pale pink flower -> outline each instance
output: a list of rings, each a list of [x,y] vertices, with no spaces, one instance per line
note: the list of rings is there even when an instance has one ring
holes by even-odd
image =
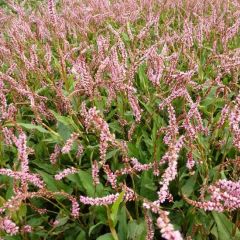
[[[100,131],[100,144],[99,148],[100,152],[100,158],[103,164],[105,162],[106,154],[109,142],[113,144],[113,145],[117,145],[116,144],[115,136],[110,132],[109,127],[106,121],[100,116],[99,111],[96,110],[96,107],[91,108],[88,110],[87,111],[86,107],[84,102],[82,105],[82,114],[85,119],[84,120],[87,131],[89,129],[92,124],[96,130],[99,131]]]
[[[84,204],[94,205],[98,206],[105,205],[109,205],[115,202],[117,199],[119,195],[117,192],[116,194],[112,194],[105,197],[97,198],[92,198],[88,197],[80,196],[80,202],[82,202]]]
[[[103,169],[107,176],[107,181],[111,184],[112,188],[116,188],[117,186],[117,178],[116,174],[112,172],[109,166],[110,165],[104,164],[103,167]]]
[[[61,172],[55,175],[55,179],[58,180],[60,180],[67,176],[71,174],[74,174],[78,172],[78,170],[76,168],[72,167],[68,168],[65,169]]]
[[[133,166],[133,168],[134,170],[139,172],[144,171],[146,171],[152,168],[152,164],[151,163],[147,164],[142,164],[135,158],[131,158],[131,162]]]
[[[45,185],[42,179],[40,179],[39,175],[35,174],[31,174],[26,172],[19,172],[13,171],[9,169],[0,169],[0,175],[6,175],[13,178],[17,180],[19,180],[24,183],[27,181],[30,182],[36,186],[40,188],[43,188]]]
[[[79,158],[80,158],[83,153],[84,149],[82,145],[81,144],[79,145],[78,146],[76,157]]]
[[[55,25],[56,25],[57,21],[57,16],[55,10],[55,5],[54,0],[48,0],[48,10],[52,24]]]
[[[18,138],[17,142],[16,146],[17,144],[18,152],[18,156],[21,163],[21,171],[23,172],[27,172],[29,171],[28,160],[27,146],[27,142],[26,135],[23,133],[21,133]]]
[[[79,216],[79,212],[80,208],[78,203],[76,199],[77,198],[75,198],[71,196],[71,197],[68,198],[71,200],[72,204],[72,210],[71,214],[74,218],[78,218]]]
[[[167,240],[181,240],[183,239],[179,231],[174,230],[173,226],[170,222],[169,218],[168,217],[169,213],[165,211],[161,211],[160,215],[157,220],[157,223],[158,229],[159,227],[163,238],[165,238]]]
[[[57,143],[54,148],[54,152],[50,155],[50,161],[52,165],[53,163],[53,165],[57,163],[57,159],[61,153],[61,149],[59,145]]]
[[[192,170],[195,165],[195,159],[194,161],[192,152],[189,152],[187,155],[187,162],[186,167],[190,170]]]
[[[153,217],[149,216],[149,213],[145,213],[145,221],[147,228],[147,234],[145,239],[148,240],[153,240],[154,238],[154,230],[152,218]]]
[[[29,225],[24,225],[21,229],[22,232],[27,233],[33,232],[32,231],[32,227]]]
[[[79,135],[80,134],[74,133],[72,133],[70,137],[66,142],[64,146],[62,148],[61,152],[64,153],[69,153],[71,149],[74,142],[78,139]]]
[[[98,164],[96,160],[94,160],[92,166],[92,178],[95,185],[99,184],[100,183],[99,176],[99,171]]]
[[[7,218],[3,218],[5,219],[1,220],[0,224],[0,228],[5,231],[5,232],[11,236],[15,235],[19,232],[19,228],[14,222]]]

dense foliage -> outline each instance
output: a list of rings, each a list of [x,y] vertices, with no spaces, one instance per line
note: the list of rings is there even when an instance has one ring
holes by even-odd
[[[0,238],[8,240],[29,239],[59,239],[74,240],[95,239],[99,240],[184,239],[217,239],[221,240],[240,239],[239,221],[240,191],[239,175],[240,171],[240,96],[239,87],[240,59],[240,4],[238,0],[208,0],[204,1],[178,0],[73,0],[45,1],[35,0],[21,1],[5,0],[0,3],[0,203]]]

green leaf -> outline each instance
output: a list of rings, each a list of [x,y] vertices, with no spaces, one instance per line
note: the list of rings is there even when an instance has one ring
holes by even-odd
[[[114,238],[113,238],[111,233],[107,233],[97,238],[96,240],[114,240]]]
[[[56,167],[52,165],[45,163],[39,162],[38,160],[34,160],[30,162],[32,163],[38,167],[42,169],[46,172],[50,174],[54,174],[56,170]]]
[[[60,191],[64,190],[66,192],[71,193],[72,191],[71,187],[66,185],[62,182],[61,181],[57,181],[49,174],[47,174],[47,173],[37,169],[35,170],[40,174],[47,186],[48,190],[53,191]]]
[[[86,238],[86,233],[83,231],[81,231],[78,235],[76,239],[77,240],[85,240]]]
[[[144,197],[148,198],[148,199],[153,201],[157,196],[156,191],[157,193],[157,188],[155,184],[154,185],[154,180],[152,174],[150,172],[146,172],[146,171],[142,173],[141,178],[141,182],[140,195]]]
[[[88,234],[90,236],[94,229],[101,225],[106,225],[102,222],[98,222],[98,223],[90,227]]]
[[[19,236],[5,236],[4,239],[7,240],[21,240],[21,237]]]
[[[44,181],[47,185],[48,190],[54,191],[58,191],[57,183],[56,182],[51,175],[48,174],[40,170],[36,169],[36,170],[40,175],[43,179]]]
[[[118,151],[119,153],[119,150],[117,149],[115,149],[111,151],[106,154],[106,160],[110,159],[114,156],[115,156]]]
[[[79,130],[78,126],[77,126],[71,117],[69,117],[61,116],[61,115],[57,113],[52,110],[50,110],[50,111],[58,121],[59,122],[63,123],[65,126],[69,126],[69,125],[73,127],[73,129],[78,130]]]
[[[197,176],[197,172],[187,180],[185,184],[181,189],[183,194],[187,196],[187,197],[191,195],[191,194],[194,190],[194,189],[196,182]]]
[[[111,218],[113,222],[114,227],[116,226],[117,222],[118,211],[120,204],[123,200],[125,192],[126,191],[124,191],[120,193],[117,199],[114,203],[111,208]]]
[[[139,223],[135,220],[131,221],[130,221],[128,225],[128,230],[127,239],[130,240],[144,240],[146,235],[146,227],[144,221],[142,221]]]
[[[18,218],[22,220],[26,215],[27,213],[27,206],[23,204],[22,203],[18,210],[17,214]]]
[[[60,136],[61,136],[64,141],[66,141],[70,136],[73,131],[69,126],[68,124],[68,126],[63,124],[64,123],[59,122],[58,124],[57,131]]]
[[[64,225],[68,222],[69,218],[67,215],[66,217],[58,218],[57,221],[58,219],[58,224],[55,226],[58,227],[63,226]]]
[[[118,235],[120,240],[125,240],[127,235],[128,228],[127,219],[127,215],[126,208],[124,205],[123,207],[119,209],[118,217],[119,221],[118,226]]]
[[[74,186],[78,188],[80,191],[84,191],[84,188],[82,184],[80,176],[77,174],[70,174],[72,175],[68,175],[66,178],[73,182],[75,184]]]
[[[235,225],[222,213],[218,213],[213,211],[212,214],[216,223],[217,227],[218,237],[219,240],[234,239],[240,239],[240,232],[238,228],[234,236],[233,234]]]
[[[95,190],[94,187],[92,180],[92,176],[89,172],[81,170],[80,169],[78,174],[80,178],[82,184],[87,193],[88,196],[93,197],[94,195]]]
[[[0,196],[0,207],[4,206],[2,205],[7,201],[2,197]]]
[[[179,200],[181,201],[175,201],[172,207],[171,206],[172,209],[179,208],[183,207],[184,203],[183,200]]]
[[[19,123],[18,121],[18,125],[19,125],[24,128],[30,130],[36,130],[42,133],[49,133],[49,131],[45,129],[41,126],[33,125],[35,124],[23,123]]]
[[[42,215],[39,217],[35,216],[34,218],[30,218],[27,222],[28,224],[34,227],[40,226],[44,221],[47,221],[48,217],[46,216],[42,216]]]

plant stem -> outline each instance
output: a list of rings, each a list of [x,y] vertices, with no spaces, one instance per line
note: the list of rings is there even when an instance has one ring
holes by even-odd
[[[115,240],[119,240],[117,233],[114,226],[113,221],[112,221],[109,207],[107,205],[106,209],[107,208],[108,223],[109,223],[110,230],[114,239]]]

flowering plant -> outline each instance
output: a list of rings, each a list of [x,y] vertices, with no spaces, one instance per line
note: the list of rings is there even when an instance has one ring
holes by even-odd
[[[161,0],[98,0],[46,0],[27,1],[7,0],[0,3],[0,218],[0,239],[67,239],[127,240],[145,239],[149,240],[158,239],[176,240],[187,239],[240,239],[239,219],[240,197],[240,158],[240,91],[239,84],[240,62],[240,3],[236,0],[209,0],[203,1]]]

